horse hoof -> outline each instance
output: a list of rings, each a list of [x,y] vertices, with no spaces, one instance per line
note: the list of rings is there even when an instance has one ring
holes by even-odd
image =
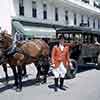
[[[39,82],[34,84],[37,86],[40,86],[42,84]]]
[[[8,85],[8,81],[7,81],[3,83],[5,84],[3,85]]]
[[[46,84],[46,82],[41,82],[41,84]]]
[[[27,73],[26,75],[22,75],[24,79],[25,78],[29,78],[28,77]]]
[[[23,89],[17,88],[16,87],[16,92],[21,92],[22,90]]]
[[[42,81],[41,84],[46,84],[47,82],[46,81]]]
[[[15,86],[13,86],[13,89],[16,90],[18,88]]]
[[[40,83],[40,80],[36,79],[35,81],[36,83]]]

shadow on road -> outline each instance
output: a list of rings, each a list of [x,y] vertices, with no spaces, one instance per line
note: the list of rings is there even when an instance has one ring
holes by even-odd
[[[49,90],[50,89],[54,89],[53,90],[55,89],[55,85],[53,83],[52,85],[48,85]],[[64,85],[64,88],[70,88],[68,87]],[[60,86],[57,87],[60,88]]]
[[[0,89],[0,93],[10,89],[13,89],[13,84],[7,83],[9,84],[5,84],[5,78],[0,78],[0,82],[4,84],[1,84]],[[97,68],[93,65],[89,65],[91,64],[87,65],[89,64],[85,65],[80,65],[79,64],[77,73],[79,73],[90,70]],[[34,85],[38,86],[39,85],[41,84],[35,80],[37,79],[28,79],[30,80],[23,81],[23,87],[28,87]],[[48,88],[53,89],[54,89],[54,84],[50,85],[48,85]],[[9,77],[9,81],[11,81],[15,79],[13,78],[15,77],[11,76]],[[66,86],[65,86],[65,88],[70,88]],[[51,73],[49,77],[52,76]],[[42,80],[41,79],[41,81],[42,81]]]
[[[2,87],[0,87],[0,93],[1,93],[9,89],[12,89],[13,87],[13,85],[11,84],[7,84],[9,85],[6,85]]]
[[[0,93],[4,92],[5,91],[10,89],[15,90],[13,84],[14,83],[11,83],[5,84],[5,79],[3,77],[1,80],[0,78],[0,82],[4,83],[2,85],[1,83],[0,89]],[[23,87],[27,87],[35,85],[35,86],[39,86],[41,84],[35,80],[37,79],[28,79],[30,80],[23,81]],[[13,80],[14,80],[12,75],[10,78],[9,76],[9,81]],[[12,80],[10,80],[10,79],[11,79]],[[41,80],[42,82],[42,79]]]
[[[78,65],[78,68],[77,73],[81,73],[82,72],[94,69],[96,69],[96,65],[92,64],[86,64],[82,65]]]
[[[0,78],[0,82],[4,83],[6,81],[5,76],[4,78]],[[8,80],[11,80],[9,81],[14,80],[14,77],[12,76],[10,76]]]

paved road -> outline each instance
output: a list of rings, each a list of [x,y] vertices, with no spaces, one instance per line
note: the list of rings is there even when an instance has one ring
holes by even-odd
[[[53,84],[53,77],[48,77],[48,83],[44,85],[42,83],[40,86],[36,85],[33,85],[33,80],[35,77],[36,73],[36,69],[32,65],[28,65],[30,66],[27,66],[27,70],[29,75],[28,78],[23,79],[24,87],[22,92],[18,93],[14,90],[11,88],[13,81],[14,80],[10,80],[9,83],[9,85],[7,86],[4,85],[3,82],[2,78],[4,77],[4,72],[2,71],[2,67],[0,67],[0,100],[41,100],[39,99],[44,100],[75,100],[100,100],[100,71],[99,71],[95,69],[90,70],[82,72],[77,74],[76,78],[72,79],[68,80],[70,79],[65,80],[65,85],[67,90],[65,91],[57,90],[59,91],[55,93],[53,89],[54,88],[50,88],[47,86],[52,86]],[[11,69],[8,70],[10,77],[12,74]]]

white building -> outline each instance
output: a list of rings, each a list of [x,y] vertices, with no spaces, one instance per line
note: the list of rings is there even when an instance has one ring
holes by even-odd
[[[85,25],[86,25],[86,27],[99,31],[100,29],[100,7],[99,0],[1,0],[0,7],[0,14],[1,12],[0,19],[0,26],[4,31],[5,29],[10,33],[12,33],[13,27],[12,29],[13,21],[18,21],[23,27],[26,35],[31,35],[31,36],[35,34],[39,35],[42,33],[55,33],[55,29],[58,28],[62,27],[75,26],[79,27]],[[20,26],[19,23],[18,26]],[[44,34],[47,35],[49,34]]]

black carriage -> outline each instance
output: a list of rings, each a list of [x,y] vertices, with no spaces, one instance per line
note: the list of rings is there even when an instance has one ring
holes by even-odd
[[[67,43],[71,43],[71,44],[79,42],[77,43],[81,44],[81,48],[80,51],[76,52],[75,53],[76,58],[77,58],[79,59],[74,59],[77,61],[78,65],[87,65],[92,66],[90,65],[97,67],[95,68],[100,69],[99,64],[100,66],[99,62],[100,64],[99,58],[100,60],[100,42],[99,44],[100,40],[100,32],[98,31],[93,31],[92,29],[84,27],[67,27],[63,28],[57,29],[56,37],[57,37],[61,34],[63,34],[65,36],[66,40]],[[71,52],[74,52],[75,50],[75,48],[73,48],[72,47]]]
[[[97,59],[100,51],[100,43],[99,45],[100,39],[100,34],[99,34],[100,32],[96,31],[92,31],[92,30],[88,28],[84,28],[78,27],[80,28],[72,27],[68,27],[70,28],[58,29],[57,32],[57,36],[56,34],[57,38],[59,34],[64,34],[66,38],[66,42],[71,43],[75,42],[76,41],[82,44],[81,51],[81,52],[78,63],[82,64],[91,63],[96,63],[94,64],[98,63]]]

